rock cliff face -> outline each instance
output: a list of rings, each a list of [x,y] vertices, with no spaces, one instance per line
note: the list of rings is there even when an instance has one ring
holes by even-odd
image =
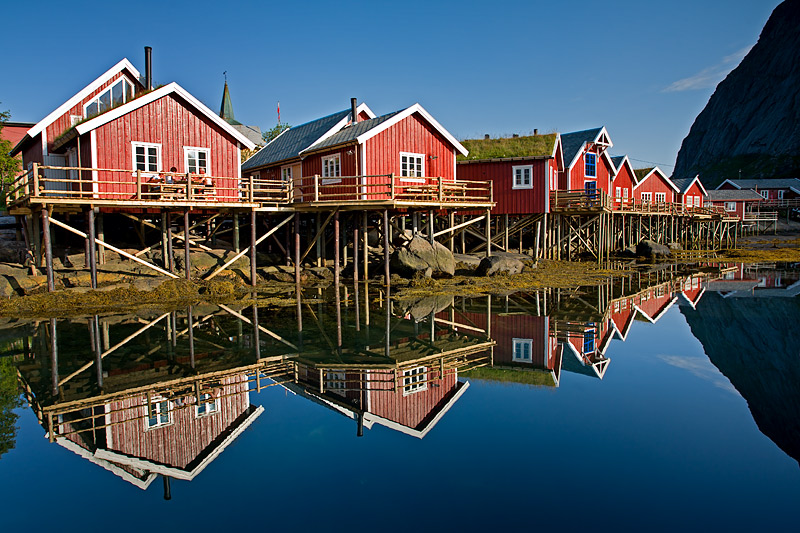
[[[706,106],[696,119],[682,145],[677,158],[674,177],[691,177],[699,173],[706,186],[714,186],[725,179],[738,177],[740,168],[742,178],[800,177],[800,0],[788,0],[776,7],[762,31],[758,41],[738,66],[717,87]]]

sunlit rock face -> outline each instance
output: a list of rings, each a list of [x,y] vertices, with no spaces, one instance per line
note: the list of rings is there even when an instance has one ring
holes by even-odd
[[[699,173],[705,186],[716,186],[726,178],[738,178],[740,169],[742,178],[768,178],[795,177],[800,171],[800,2],[786,0],[774,10],[755,45],[736,68],[719,84],[706,106],[696,119],[682,145],[677,158],[674,177],[690,177]]]

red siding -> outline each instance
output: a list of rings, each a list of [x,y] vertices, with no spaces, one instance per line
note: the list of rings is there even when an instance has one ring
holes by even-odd
[[[521,215],[548,212],[547,198],[549,193],[548,175],[553,159],[540,159],[527,161],[504,161],[473,163],[461,163],[457,165],[457,176],[458,180],[493,181],[493,188],[494,200],[498,205],[491,211],[495,214],[502,214]],[[532,165],[532,189],[513,189],[513,166]]]
[[[52,150],[53,141],[62,133],[71,127],[72,123],[70,117],[72,115],[78,115],[83,117],[85,103],[89,101],[110,86],[121,77],[125,76],[130,81],[134,84],[134,87],[138,89],[140,85],[133,75],[124,69],[81,100],[81,101],[59,117],[45,129],[48,146],[48,152]]]
[[[633,198],[633,189],[635,182],[635,178],[628,164],[623,164],[622,167],[613,179],[612,190],[610,194],[615,197],[622,197]],[[625,195],[621,190],[627,190],[627,195]],[[619,195],[617,192],[617,188],[621,189]]]
[[[427,389],[405,395],[400,387],[397,391],[377,391],[373,390],[369,392],[369,412],[411,428],[418,428],[428,417],[433,415],[434,411],[443,407],[443,403],[456,388],[457,382],[456,372],[446,373],[442,381],[429,382]],[[437,367],[428,367],[428,380],[439,378],[439,373]]]
[[[728,216],[735,216],[739,218],[740,221],[743,217],[745,212],[745,207],[748,201],[734,200],[728,201],[712,201],[711,204],[720,207],[725,208],[725,204],[731,202],[735,203],[735,211],[725,211]]]
[[[41,139],[41,134],[38,134],[28,145],[23,152],[23,164],[25,169],[29,163],[35,162],[41,164],[43,163],[43,155]]]
[[[167,171],[174,166],[180,174],[185,172],[183,146],[210,148],[210,176],[228,178],[215,181],[218,197],[234,197],[240,163],[236,140],[206,117],[199,114],[176,95],[170,94],[126,114],[96,129],[97,155],[96,168],[123,169],[133,169],[131,141],[161,143],[161,170]],[[100,173],[98,177],[100,181],[116,181],[121,183],[100,185],[99,191],[125,193],[133,196],[135,192],[135,177],[126,173]]]
[[[113,425],[108,429],[110,440],[107,449],[135,457],[179,468],[185,468],[193,461],[249,407],[249,400],[245,375],[221,379],[222,387],[212,394],[219,397],[219,412],[197,418],[194,406],[172,409],[173,425],[146,430],[146,418],[141,418],[130,420],[131,416],[146,416],[146,401],[144,397],[136,399],[128,399],[110,403],[110,421]],[[142,406],[138,409],[118,411],[119,409]]]
[[[645,180],[638,185],[634,192],[634,195],[637,201],[641,201],[641,192],[653,192],[651,201],[656,203],[655,192],[665,192],[665,202],[675,202],[675,190],[656,172],[650,174]]]
[[[590,146],[588,150],[584,149],[581,153],[572,169],[569,170],[569,182],[566,184],[570,190],[583,190],[586,181],[597,181],[596,188],[610,194],[609,192],[611,177],[613,173],[607,157]],[[585,165],[584,156],[587,151],[593,153],[597,153],[596,164],[596,178],[585,177]]]

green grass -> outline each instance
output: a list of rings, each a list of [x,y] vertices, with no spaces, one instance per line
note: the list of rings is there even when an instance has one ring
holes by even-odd
[[[466,157],[459,155],[457,160],[474,160],[515,157],[546,156],[552,155],[556,137],[555,133],[551,134],[524,136],[511,138],[461,140],[462,145],[469,150],[470,154]]]
[[[634,171],[637,181],[641,181],[644,177],[652,171],[654,167],[649,167],[651,168],[634,169]]]
[[[535,369],[519,369],[519,370],[504,368],[481,367],[459,374],[463,377],[474,379],[500,382],[524,384],[538,386],[555,387],[552,375],[550,371]]]

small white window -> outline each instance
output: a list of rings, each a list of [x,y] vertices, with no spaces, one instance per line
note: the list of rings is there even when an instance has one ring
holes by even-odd
[[[281,168],[281,177],[284,182],[291,182],[293,177],[292,174],[292,167],[290,166],[285,166]]]
[[[760,194],[764,199],[768,199],[769,197],[769,191],[767,190],[762,190],[761,192],[760,190]]]
[[[400,152],[401,181],[424,183],[425,179],[419,179],[425,176],[424,162],[425,158],[424,154],[420,154]]]
[[[783,190],[778,190],[777,193],[777,197],[779,200],[783,200],[785,191]]]
[[[512,166],[513,183],[512,188],[515,189],[532,189],[532,165],[527,165],[525,166]]]
[[[161,169],[161,145],[153,143],[132,142],[133,171],[139,170],[148,173],[158,173]]]
[[[427,367],[418,367],[410,370],[404,370],[402,375],[403,381],[403,395],[409,395],[427,389]]]
[[[629,191],[627,188],[623,188],[622,195],[622,197],[626,199],[629,195]]]
[[[85,118],[80,115],[70,115],[70,124],[73,126],[77,124],[79,122]]]
[[[322,183],[325,184],[341,183],[341,163],[340,154],[334,154],[336,155],[322,157]]]
[[[666,193],[662,192],[656,192],[655,195],[655,199],[657,203],[662,203],[666,202]]]
[[[726,211],[734,211],[736,210],[736,206],[735,202],[725,202],[724,207]]]
[[[195,408],[195,413],[196,417],[206,416],[215,413],[219,411],[219,400],[206,393],[202,393],[200,396],[200,403]]]
[[[642,192],[641,194],[641,198],[642,202],[646,202],[648,203],[652,201],[652,193],[650,192]]]
[[[173,423],[172,414],[173,406],[172,402],[157,396],[152,399],[151,408],[148,413],[147,405],[143,408],[145,409],[146,425],[147,429],[153,429],[169,425]]]
[[[620,187],[616,187],[616,198],[618,198],[618,199],[622,197],[622,188]]]
[[[119,105],[132,99],[133,95],[133,86],[127,79],[121,78],[116,82],[84,105],[84,117],[89,117],[101,114],[111,108]]]
[[[207,174],[210,167],[210,152],[207,148],[189,147],[184,147],[184,167],[186,172],[193,174]]]
[[[325,385],[325,390],[344,396],[346,387],[346,375],[342,372],[326,372],[325,375],[326,380]]]
[[[517,362],[532,363],[532,339],[512,338],[512,344],[513,350],[512,361]]]

